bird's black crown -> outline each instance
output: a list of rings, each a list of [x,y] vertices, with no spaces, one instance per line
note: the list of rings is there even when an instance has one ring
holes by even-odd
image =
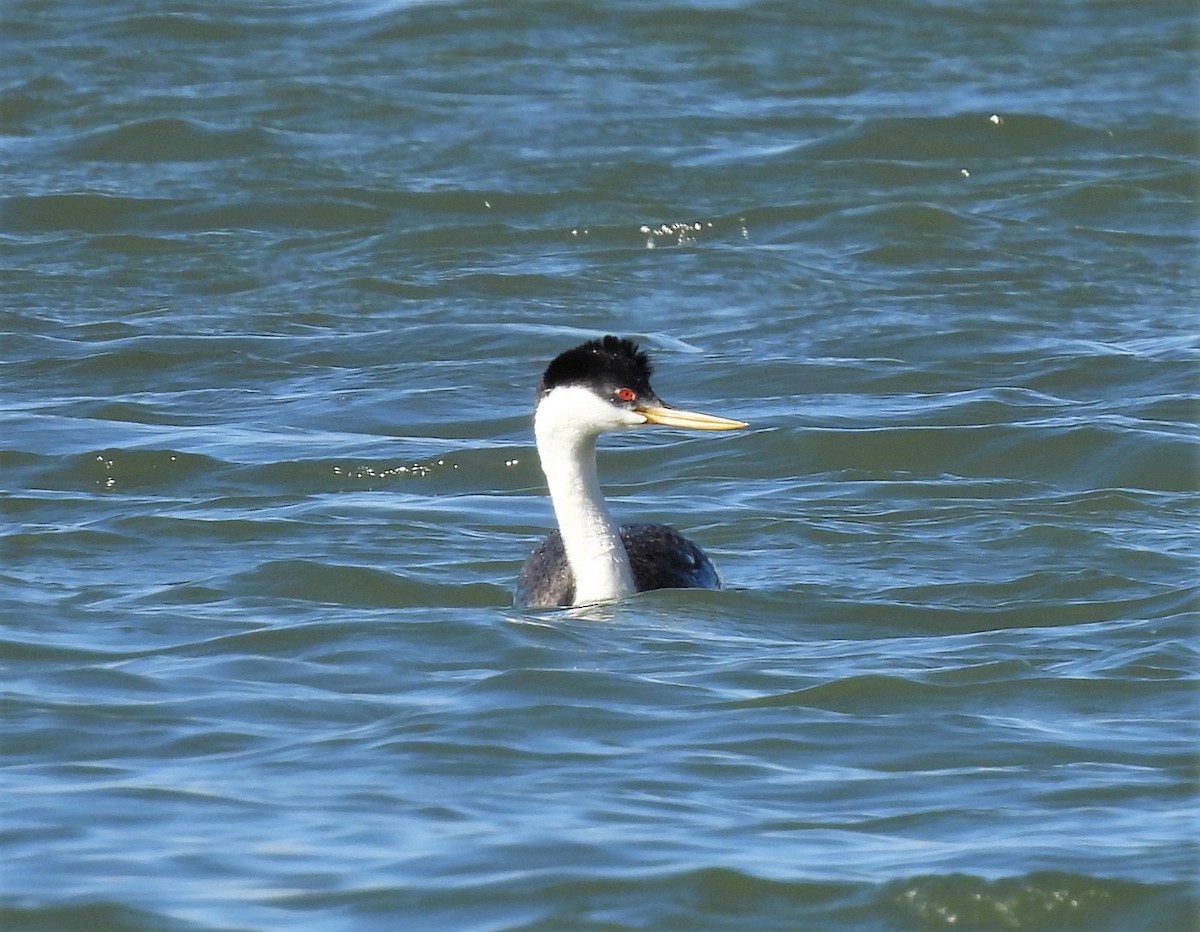
[[[548,366],[538,386],[539,397],[556,387],[567,385],[586,385],[606,392],[623,387],[631,388],[639,395],[653,395],[648,382],[653,368],[648,354],[640,349],[635,342],[609,335],[602,339],[592,340],[559,354]]]

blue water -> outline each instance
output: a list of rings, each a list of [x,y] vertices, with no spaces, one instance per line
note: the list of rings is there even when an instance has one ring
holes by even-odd
[[[836,929],[1188,930],[1197,920],[1197,193],[1197,14],[1190,2],[700,2],[154,3],[8,0],[0,10],[0,491],[0,661],[5,695],[0,772],[0,929]],[[702,544],[722,571],[724,592],[650,592],[613,605],[546,613],[510,608],[517,568],[553,522],[531,437],[532,390],[550,357],[604,332],[634,337],[656,358],[655,389],[670,402],[751,422],[733,435],[641,430],[603,441],[599,471],[618,519],[669,522]]]

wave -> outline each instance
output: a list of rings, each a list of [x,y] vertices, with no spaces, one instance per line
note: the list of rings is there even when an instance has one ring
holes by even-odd
[[[1109,138],[1106,131],[1059,118],[1036,114],[968,113],[942,117],[895,117],[869,119],[802,147],[795,154],[810,158],[849,160],[879,160],[924,161],[932,159],[1006,159],[1027,155],[1045,156],[1078,151],[1082,147],[1090,147]]]
[[[270,562],[234,577],[229,584],[231,593],[248,598],[262,597],[368,608],[395,608],[434,605],[470,607],[486,607],[505,603],[508,594],[501,587],[484,583],[444,583],[423,581],[415,576],[371,568],[298,560],[280,560]]]
[[[141,162],[166,161],[190,162],[238,158],[265,153],[275,148],[277,134],[260,127],[220,127],[192,119],[161,117],[135,121],[89,133],[74,143],[67,154],[86,160]]]
[[[475,885],[448,880],[428,885],[359,887],[335,892],[281,892],[241,906],[266,919],[263,923],[238,921],[238,928],[266,927],[280,922],[312,929],[344,928],[347,923],[419,923],[424,927],[528,930],[554,928],[692,928],[714,930],[826,928],[900,930],[1005,930],[1086,929],[1092,932],[1172,932],[1193,927],[1198,901],[1194,889],[1185,883],[1157,884],[1059,871],[1041,871],[993,878],[957,873],[919,875],[876,883],[773,879],[723,867],[702,867],[676,872],[631,872],[626,876],[578,876],[560,870],[542,873],[514,872],[505,880]],[[196,930],[210,926],[107,899],[88,902],[0,907],[0,925],[12,932],[50,928],[68,932],[102,927],[136,930]]]
[[[133,907],[105,900],[91,900],[61,905],[46,905],[38,907],[12,905],[0,907],[0,927],[9,932],[44,932],[51,929],[57,932],[85,932],[97,929],[110,929],[125,932],[199,932],[204,926],[176,918],[161,912]]]
[[[722,867],[707,867],[646,877],[562,877],[478,885],[444,883],[420,887],[370,887],[331,893],[282,893],[265,897],[252,911],[272,918],[263,923],[234,923],[240,928],[269,927],[283,920],[312,929],[345,928],[346,916],[363,923],[407,922],[463,930],[503,928],[517,930],[556,928],[692,928],[712,930],[823,928],[901,930],[1089,930],[1093,932],[1175,932],[1193,927],[1199,899],[1188,884],[1152,884],[1066,872],[1042,871],[991,879],[969,874],[920,875],[876,884],[769,879]],[[0,907],[0,926],[11,932],[53,929],[63,932],[107,928],[151,932],[193,932],[213,926],[119,902],[94,900],[74,903]]]

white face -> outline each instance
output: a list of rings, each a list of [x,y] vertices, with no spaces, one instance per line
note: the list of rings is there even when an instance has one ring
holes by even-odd
[[[554,389],[539,402],[535,415],[535,432],[540,446],[549,441],[570,445],[595,437],[605,431],[626,429],[646,423],[646,417],[633,411],[619,407],[606,401],[582,386],[561,386]]]

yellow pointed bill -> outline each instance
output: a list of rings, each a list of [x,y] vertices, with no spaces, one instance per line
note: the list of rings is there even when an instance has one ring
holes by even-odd
[[[647,423],[688,429],[709,430],[729,430],[747,427],[747,422],[670,407],[636,406],[633,410],[645,417]]]

